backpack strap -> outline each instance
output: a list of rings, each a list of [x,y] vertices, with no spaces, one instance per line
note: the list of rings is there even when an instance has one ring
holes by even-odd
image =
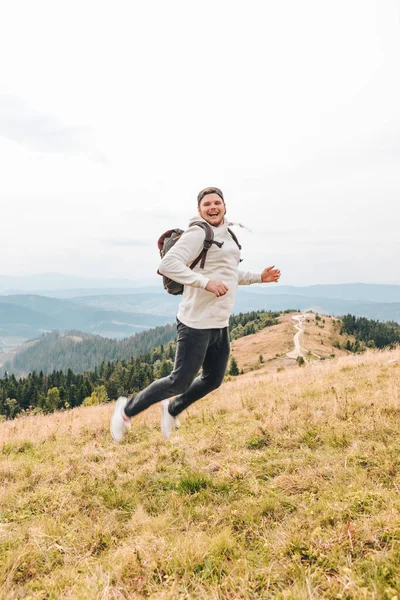
[[[202,228],[205,232],[205,238],[203,244],[203,248],[200,254],[190,266],[190,269],[193,269],[201,260],[200,268],[204,269],[204,267],[208,250],[211,248],[212,244],[214,244],[221,248],[224,242],[218,242],[214,240],[214,234],[211,226],[207,223],[203,221],[200,221],[191,223],[191,227],[192,226],[196,225]]]
[[[228,227],[228,232],[229,232],[234,241],[237,245],[240,251],[242,248],[242,247],[239,242],[234,232],[229,228]]]

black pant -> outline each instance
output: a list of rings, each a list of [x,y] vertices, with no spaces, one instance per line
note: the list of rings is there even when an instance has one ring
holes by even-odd
[[[229,359],[230,349],[229,332],[227,327],[219,329],[196,329],[189,327],[178,321],[177,327],[178,335],[174,368],[171,374],[154,382],[129,400],[125,408],[126,415],[131,417],[141,412],[153,404],[162,400],[176,396],[169,404],[169,411],[171,415],[176,416],[194,402],[220,386],[223,380]],[[202,375],[196,376],[202,366]]]

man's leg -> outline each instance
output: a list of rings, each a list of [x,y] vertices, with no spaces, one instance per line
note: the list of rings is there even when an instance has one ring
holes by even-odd
[[[178,331],[177,344],[174,368],[173,372],[168,376],[153,382],[146,388],[138,393],[135,397],[131,398],[125,407],[124,411],[126,416],[131,417],[141,412],[153,404],[167,398],[183,393],[190,385],[204,362],[208,347],[212,330],[208,329],[203,330],[191,328],[179,322],[177,327]]]
[[[205,356],[201,376],[197,377],[186,391],[172,400],[169,405],[169,411],[171,415],[175,417],[179,414],[191,404],[219,387],[223,380],[229,360],[230,349],[229,332],[228,327],[218,330],[211,330],[212,336],[210,343]]]

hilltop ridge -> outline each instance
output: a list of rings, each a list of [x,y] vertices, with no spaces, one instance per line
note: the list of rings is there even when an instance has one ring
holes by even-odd
[[[293,311],[279,316],[279,324],[253,334],[231,341],[231,352],[238,364],[239,369],[245,372],[256,370],[262,372],[270,372],[279,368],[289,368],[295,366],[297,356],[301,356],[307,360],[324,360],[351,354],[345,348],[347,341],[355,342],[354,336],[340,333],[340,319],[308,312],[304,313]],[[299,351],[295,351],[295,338],[300,321],[301,332],[298,339]]]

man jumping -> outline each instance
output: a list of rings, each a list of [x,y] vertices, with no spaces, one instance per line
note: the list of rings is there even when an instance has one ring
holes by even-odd
[[[190,405],[220,386],[225,375],[230,353],[229,318],[233,310],[238,285],[258,283],[279,282],[280,270],[271,266],[258,273],[239,271],[240,249],[228,229],[229,224],[226,219],[226,206],[223,194],[219,188],[210,187],[201,191],[197,196],[198,214],[190,222],[206,221],[213,229],[214,241],[207,253],[205,265],[197,264],[193,269],[189,268],[202,251],[205,235],[203,228],[195,225],[189,227],[161,261],[158,272],[185,286],[177,317],[177,341],[174,368],[171,374],[154,382],[129,399],[121,397],[117,400],[110,427],[111,435],[116,442],[121,441],[126,430],[130,428],[131,418],[155,403],[162,401],[162,434],[168,439],[176,422],[177,416]],[[201,368],[201,375],[195,377]]]

